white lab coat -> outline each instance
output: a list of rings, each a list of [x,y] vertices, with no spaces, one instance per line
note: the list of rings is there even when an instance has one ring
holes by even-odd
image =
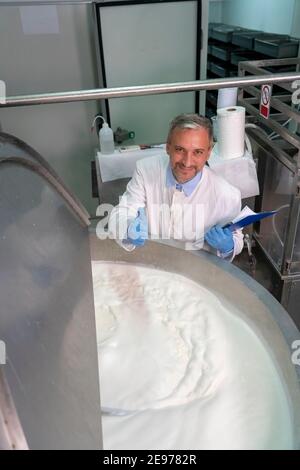
[[[124,243],[123,240],[127,238],[127,228],[131,221],[135,219],[138,209],[142,207],[146,208],[148,223],[149,239],[162,239],[169,244],[185,249],[204,249],[215,252],[219,256],[223,257],[221,253],[215,251],[204,242],[204,234],[212,227],[217,224],[224,225],[232,221],[239,213],[241,209],[241,200],[240,191],[215,173],[208,166],[203,167],[202,178],[190,196],[186,196],[183,191],[179,191],[172,187],[166,187],[166,174],[169,161],[168,155],[164,154],[143,159],[137,162],[136,169],[130,182],[118,205],[112,210],[109,221],[109,236],[117,241],[126,251],[132,251],[135,247],[131,244]],[[243,235],[241,229],[233,232],[234,244],[234,250],[230,257],[230,261],[243,250]]]

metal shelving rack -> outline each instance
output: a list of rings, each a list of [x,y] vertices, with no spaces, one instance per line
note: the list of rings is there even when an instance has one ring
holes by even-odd
[[[237,26],[233,26],[220,23],[210,23],[208,31],[208,49],[207,74],[208,78],[237,76],[238,72],[238,65],[240,61],[267,60],[277,58],[281,58],[296,57],[299,49],[299,40],[285,35],[276,34],[242,28]],[[206,104],[207,112],[207,116],[211,117],[216,114],[217,102],[217,92],[210,91],[206,93],[207,99]],[[282,63],[280,72],[284,72],[292,70],[288,65]]]
[[[254,156],[258,162],[258,174],[260,183],[261,195],[255,200],[255,211],[278,209],[277,213],[273,220],[263,220],[254,229],[253,236],[258,246],[262,251],[269,263],[273,280],[274,289],[273,293],[289,312],[299,326],[300,320],[300,164],[300,90],[300,81],[273,86],[274,93],[271,99],[271,111],[270,118],[266,119],[260,115],[259,108],[261,91],[260,87],[252,86],[240,90],[238,104],[245,107],[248,115],[247,121],[258,124],[257,128],[247,129],[253,146]],[[239,62],[239,75],[243,77],[277,73],[276,69],[288,66],[297,72],[300,68],[300,59],[282,59]]]

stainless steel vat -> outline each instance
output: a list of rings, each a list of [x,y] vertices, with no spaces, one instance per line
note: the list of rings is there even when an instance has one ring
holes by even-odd
[[[247,322],[266,347],[270,354],[285,386],[290,400],[291,410],[294,422],[294,448],[300,448],[300,365],[292,364],[293,343],[300,339],[300,334],[297,328],[285,310],[264,288],[238,268],[227,262],[203,251],[195,252],[181,250],[154,242],[148,242],[144,247],[129,253],[122,249],[112,240],[100,240],[94,234],[90,238],[92,260],[132,263],[152,267],[166,271],[183,275],[215,293],[222,299],[225,304],[230,304],[232,310]]]

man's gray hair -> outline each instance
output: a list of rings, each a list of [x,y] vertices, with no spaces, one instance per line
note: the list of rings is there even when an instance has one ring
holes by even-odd
[[[167,142],[170,142],[172,132],[177,128],[182,129],[194,129],[203,128],[207,130],[209,137],[210,141],[213,142],[213,130],[211,122],[208,118],[197,114],[180,114],[173,119],[170,124],[167,140]]]

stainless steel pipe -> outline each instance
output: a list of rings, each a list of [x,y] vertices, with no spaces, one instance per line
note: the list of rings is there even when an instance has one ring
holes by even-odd
[[[232,87],[240,87],[242,88],[255,85],[288,83],[296,80],[300,80],[300,73],[296,73],[269,74],[258,76],[234,77],[196,81],[148,85],[110,88],[63,92],[7,97],[6,103],[0,104],[0,108],[46,104],[57,103],[106,99],[150,95],[208,90]]]

